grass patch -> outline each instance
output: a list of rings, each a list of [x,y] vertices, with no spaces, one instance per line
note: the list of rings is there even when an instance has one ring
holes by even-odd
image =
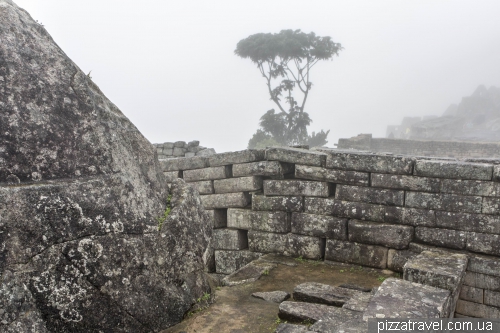
[[[169,195],[167,198],[166,208],[163,214],[163,216],[157,218],[158,222],[158,232],[159,230],[160,232],[164,222],[165,222],[169,215],[171,211],[171,201],[172,195]]]

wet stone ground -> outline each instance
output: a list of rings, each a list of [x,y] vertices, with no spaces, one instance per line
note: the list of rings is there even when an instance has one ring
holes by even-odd
[[[226,286],[217,287],[215,291],[215,302],[207,307],[201,306],[198,312],[188,314],[183,322],[160,333],[206,333],[210,332],[223,333],[265,333],[275,332],[276,327],[283,322],[278,316],[279,303],[270,302],[251,296],[256,292],[285,291],[292,295],[295,287],[303,282],[315,282],[338,286],[345,284],[352,284],[369,288],[378,287],[384,279],[390,276],[396,277],[393,272],[345,264],[280,257],[276,257],[278,263],[277,267],[266,272],[255,282],[230,287]],[[288,301],[294,301],[292,296]],[[200,304],[205,303],[201,299]],[[311,323],[301,323],[306,325]]]

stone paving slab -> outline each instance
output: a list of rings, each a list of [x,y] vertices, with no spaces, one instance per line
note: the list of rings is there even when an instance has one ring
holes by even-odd
[[[324,197],[328,197],[330,192],[330,185],[326,182],[309,181],[299,180],[264,180],[264,195],[297,196],[307,196]]]
[[[278,265],[273,263],[258,260],[254,260],[233,273],[222,279],[221,283],[225,286],[231,286],[243,284],[253,282],[257,280],[264,274],[270,274],[268,273]]]
[[[368,292],[363,292],[358,294],[357,294],[352,297],[344,303],[343,308],[346,309],[354,311],[362,312],[366,311],[369,302],[373,296],[374,295]]]
[[[414,175],[441,178],[483,180],[491,180],[493,173],[493,165],[490,164],[474,163],[451,161],[421,160],[416,160],[414,170]]]
[[[307,282],[299,285],[294,289],[293,296],[294,300],[311,303],[322,304],[337,306],[343,306],[349,299],[362,293],[362,292],[356,290],[332,286],[325,284],[313,282]]]
[[[222,166],[226,165],[237,164],[252,162],[260,161],[264,160],[264,150],[248,149],[240,151],[229,152],[212,155],[208,157],[208,163],[210,167]]]
[[[334,316],[334,314],[341,312],[342,308],[320,304],[307,303],[303,302],[297,302],[285,301],[280,304],[278,316],[282,319],[294,322],[300,322],[309,321],[314,323],[323,318],[327,315]]]
[[[291,224],[291,229],[292,233],[327,238],[332,239],[347,240],[347,219],[339,218],[331,216],[300,213],[292,213]]]
[[[288,292],[282,291],[273,291],[271,292],[256,292],[252,294],[253,297],[262,299],[269,302],[280,303],[290,298],[290,294]]]
[[[450,292],[447,290],[393,278],[389,278],[384,281],[368,304],[367,309],[362,316],[365,321],[371,318],[444,318],[446,314],[445,309],[449,301]],[[425,298],[425,302],[421,301]]]
[[[315,323],[309,329],[315,332],[330,333],[366,333],[368,329],[368,324],[362,318],[362,313],[343,308],[338,310],[340,311],[330,312]]]
[[[435,178],[421,177],[402,175],[383,174],[371,173],[371,186],[376,187],[393,189],[406,190],[418,191],[427,192],[433,192],[435,193],[440,192],[441,184],[442,179]]]
[[[393,206],[403,206],[404,202],[404,191],[397,190],[366,187],[346,185],[336,185],[335,198],[338,200],[347,201],[364,202],[373,204],[377,204]]]
[[[298,212],[302,211],[303,207],[303,197],[299,196],[279,196],[267,197],[263,195],[257,194],[252,194],[252,210],[257,211],[277,211]]]
[[[355,264],[383,269],[387,268],[387,262],[388,248],[379,246],[362,244],[337,240],[333,240],[327,239],[326,243],[325,260],[335,261]]]
[[[256,191],[262,189],[262,177],[251,176],[249,177],[231,178],[216,180],[213,181],[214,190],[216,194],[225,193],[245,192]]]
[[[251,198],[249,194],[244,192],[239,193],[233,193],[219,194],[203,195],[200,197],[202,204],[205,209],[230,208],[242,208],[248,206],[251,202]]]
[[[369,186],[369,173],[362,172],[331,169],[324,168],[297,164],[295,167],[295,178],[300,179],[307,179],[321,181],[325,181],[334,183],[339,184],[346,184],[364,186]]]
[[[215,250],[215,256],[216,272],[223,274],[230,274],[236,271],[250,262],[262,256],[262,253],[253,252],[246,250]]]
[[[282,179],[285,174],[293,173],[293,165],[286,163],[281,163],[277,161],[258,161],[260,162],[255,162],[239,164],[233,164],[232,169],[233,177],[262,176],[271,177],[277,179]]]
[[[414,228],[410,226],[397,225],[373,222],[367,222],[351,219],[348,223],[348,241],[361,243],[365,244],[380,245],[396,249],[403,249],[408,248],[410,242],[412,241],[413,237]]]
[[[293,148],[271,147],[267,148],[265,154],[266,160],[272,160],[291,163],[315,166],[324,166],[326,161],[326,155],[322,153],[316,151],[312,151],[303,149]]]

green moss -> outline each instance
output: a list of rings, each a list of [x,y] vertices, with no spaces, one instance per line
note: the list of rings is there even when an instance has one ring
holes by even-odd
[[[158,231],[160,231],[162,227],[163,224],[168,217],[171,211],[171,201],[172,195],[169,195],[167,199],[166,209],[165,210],[163,214],[163,216],[157,218],[158,222]]]

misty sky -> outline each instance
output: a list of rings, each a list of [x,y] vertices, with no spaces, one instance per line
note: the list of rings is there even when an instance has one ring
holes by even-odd
[[[344,48],[332,61],[318,63],[312,71],[313,86],[305,109],[314,121],[308,131],[331,129],[328,146],[333,147],[339,138],[355,136],[360,133],[372,133],[377,137],[385,136],[386,125],[400,123],[404,116],[441,115],[450,103],[459,103],[462,97],[470,95],[479,84],[500,86],[500,0],[464,1],[372,1],[294,1],[254,1],[70,0],[13,0],[16,4],[28,11],[34,19],[42,23],[58,44],[85,73],[90,72],[94,81],[151,142],[200,140],[201,145],[215,148],[217,152],[245,149],[249,140],[258,127],[259,118],[268,110],[275,107],[269,99],[264,80],[253,62],[233,55],[238,41],[258,32],[278,32],[283,29],[300,29],[307,33],[312,31],[321,36],[331,36],[334,42],[341,43]]]

